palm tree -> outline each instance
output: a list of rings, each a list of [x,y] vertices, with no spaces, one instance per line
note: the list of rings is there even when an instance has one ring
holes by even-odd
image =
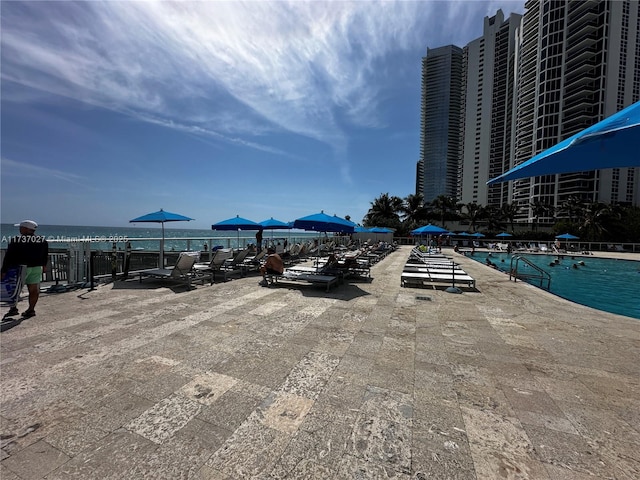
[[[503,229],[504,222],[503,221],[504,216],[501,210],[494,206],[486,206],[487,224],[487,229],[490,231],[499,231]]]
[[[573,223],[579,219],[581,215],[584,210],[584,203],[582,199],[576,195],[572,195],[563,202],[561,206],[561,211],[567,214],[569,218],[569,222]]]
[[[468,203],[463,207],[466,209],[466,213],[462,213],[463,218],[469,221],[472,232],[475,232],[478,221],[485,219],[487,216],[487,211],[486,207],[476,203]]]
[[[528,204],[532,209],[532,214],[534,218],[532,229],[533,231],[537,231],[539,221],[539,217],[543,217],[548,215],[553,207],[549,205],[538,200],[537,200],[532,203]]]
[[[444,195],[440,195],[431,202],[431,207],[432,211],[440,217],[441,221],[441,227],[446,228],[445,220],[450,212],[454,212],[456,208],[456,202],[454,198],[449,196]]]
[[[511,231],[514,232],[515,218],[518,214],[520,209],[520,206],[514,203],[508,204],[510,203],[506,203],[501,206],[500,211],[503,218],[508,221],[511,227]]]
[[[581,234],[585,240],[596,240],[600,238],[604,232],[607,232],[606,224],[614,214],[613,208],[609,205],[598,202],[594,202],[584,206],[584,217],[581,225],[579,229]]]
[[[429,218],[429,212],[424,203],[423,196],[420,192],[416,194],[409,194],[404,200],[401,210],[403,214],[403,222],[405,225],[407,232],[420,225]]]
[[[364,226],[375,226],[388,227],[396,229],[400,227],[400,218],[398,212],[400,212],[403,204],[402,199],[396,196],[391,196],[387,193],[382,194],[371,203],[371,207],[365,216],[364,221]]]

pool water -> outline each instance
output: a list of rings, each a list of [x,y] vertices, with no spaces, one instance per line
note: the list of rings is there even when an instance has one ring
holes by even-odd
[[[549,273],[551,277],[550,292],[569,300],[601,310],[640,319],[640,261],[607,259],[597,258],[586,256],[563,256],[553,268],[549,264],[555,261],[556,256],[546,255],[521,255],[532,263]],[[508,272],[511,264],[512,255],[505,253],[496,253],[492,252],[490,258],[502,271]],[[477,252],[471,259],[484,263],[489,253]],[[521,261],[518,265],[519,272],[531,268]],[[571,266],[580,262],[584,262],[584,266],[579,264],[577,270]],[[540,286],[540,281],[532,280],[531,285]]]

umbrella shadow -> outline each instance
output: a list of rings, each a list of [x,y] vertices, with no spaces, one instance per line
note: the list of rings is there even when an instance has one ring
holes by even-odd
[[[280,281],[268,288],[285,288],[291,290],[297,290],[301,292],[303,296],[314,298],[324,298],[345,301],[350,301],[360,297],[372,295],[370,293],[363,290],[357,285],[346,282],[338,285],[327,292],[324,287],[320,287],[316,285],[292,282]]]
[[[120,279],[111,283],[112,289],[123,290],[145,290],[166,288],[177,294],[191,291],[200,288],[210,286],[206,281],[203,285],[193,283],[190,289],[185,283],[170,283],[165,281],[149,278],[141,282],[137,279]]]

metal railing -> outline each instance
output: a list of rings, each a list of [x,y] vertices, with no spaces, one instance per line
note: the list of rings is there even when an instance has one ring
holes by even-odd
[[[509,280],[513,279],[514,283],[518,279],[526,281],[529,283],[539,280],[540,287],[549,290],[550,288],[551,278],[550,274],[521,255],[514,255],[511,259],[509,274]],[[527,272],[521,272],[518,268],[521,262],[525,264],[536,273],[532,273],[529,269]],[[543,285],[546,280],[546,287]]]

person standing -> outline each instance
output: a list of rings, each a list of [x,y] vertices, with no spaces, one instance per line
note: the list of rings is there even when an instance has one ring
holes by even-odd
[[[29,308],[23,312],[22,317],[27,318],[35,316],[35,307],[38,301],[40,284],[43,274],[46,270],[48,259],[48,244],[45,237],[35,235],[38,224],[31,220],[25,220],[15,226],[19,227],[20,235],[12,238],[8,246],[1,268],[1,275],[3,279],[8,271],[21,265],[26,265],[27,269],[26,274],[25,283],[28,289],[29,301]],[[6,316],[18,315],[18,310],[16,306],[13,306]]]
[[[263,235],[262,230],[258,230],[256,234],[255,235],[256,241],[257,253],[260,253],[262,249],[262,245]]]

